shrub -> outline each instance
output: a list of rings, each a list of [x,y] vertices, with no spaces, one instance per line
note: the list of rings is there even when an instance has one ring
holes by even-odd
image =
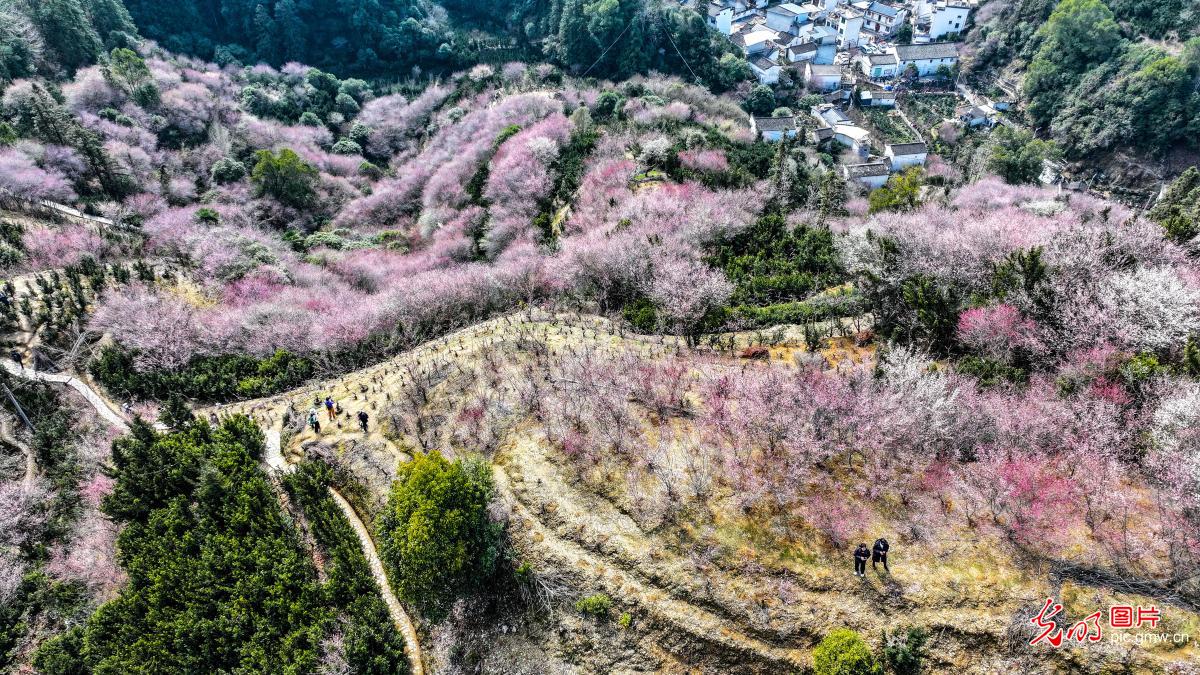
[[[317,169],[303,161],[293,150],[284,147],[277,154],[265,149],[256,153],[256,164],[251,175],[258,196],[268,195],[285,205],[299,209],[310,205],[315,197],[315,185],[318,175]]]
[[[814,671],[815,675],[879,675],[882,671],[870,649],[857,632],[844,628],[832,631],[821,641],[813,651]]]
[[[379,180],[384,175],[382,169],[378,166],[368,161],[364,161],[359,164],[358,170],[359,174],[372,180]]]
[[[212,168],[211,173],[212,180],[219,184],[227,184],[236,182],[244,178],[247,172],[245,165],[237,160],[230,158],[224,158],[215,162]]]
[[[883,653],[884,659],[890,669],[898,675],[915,675],[920,672],[922,661],[924,657],[924,647],[928,637],[927,631],[918,627],[906,629],[902,635],[898,633],[890,636],[884,631],[884,646]]]
[[[207,207],[202,207],[195,212],[195,217],[198,222],[215,225],[220,222],[220,215],[214,210]]]
[[[612,599],[604,593],[599,593],[581,598],[576,602],[575,607],[577,611],[583,614],[599,618],[605,617],[611,609],[613,604]]]
[[[609,90],[601,93],[598,97],[592,109],[593,117],[599,120],[607,120],[616,117],[623,108],[624,100],[622,96],[616,92]]]
[[[191,399],[206,402],[265,396],[294,387],[311,377],[314,369],[312,362],[285,350],[279,350],[265,360],[242,354],[194,357],[183,369],[139,372],[135,367],[136,353],[109,344],[88,366],[92,376],[107,389],[116,395],[145,400],[164,400],[174,392]]]
[[[360,144],[348,138],[342,138],[333,145],[331,150],[334,154],[343,155],[362,155],[362,148]]]
[[[478,591],[493,577],[499,557],[501,530],[488,516],[487,509],[493,490],[489,468],[485,462],[456,460],[452,463],[435,451],[400,464],[387,506],[378,524],[381,554],[396,590],[404,600],[418,608],[433,621],[440,620],[456,597]]]

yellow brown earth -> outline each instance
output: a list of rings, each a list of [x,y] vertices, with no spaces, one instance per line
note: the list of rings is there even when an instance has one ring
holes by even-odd
[[[929,667],[932,672],[979,673],[1020,672],[1189,672],[1198,659],[1194,644],[1138,638],[1139,630],[1109,631],[1098,644],[1029,647],[1035,628],[1030,622],[1048,596],[1061,599],[1070,622],[1118,603],[1159,606],[1164,621],[1149,633],[1195,636],[1200,628],[1200,614],[1162,600],[1119,593],[1096,582],[1085,586],[1015,554],[1003,541],[961,527],[956,536],[915,544],[888,521],[886,504],[873,511],[870,532],[892,533],[891,573],[869,571],[862,581],[851,573],[849,550],[833,550],[811,531],[781,531],[737,510],[720,487],[702,505],[683,503],[665,513],[641,497],[658,488],[650,470],[634,475],[606,462],[583,470],[547,441],[535,420],[505,415],[506,402],[520,398],[529,370],[580,353],[684,359],[696,373],[748,368],[794,368],[797,360],[811,358],[795,329],[728,336],[721,350],[693,349],[680,339],[629,335],[603,319],[524,312],[472,326],[381,364],[276,397],[210,409],[202,414],[249,413],[266,426],[283,428],[283,452],[290,462],[312,455],[334,460],[355,477],[348,495],[368,524],[383,506],[396,466],[416,452],[438,449],[450,455],[482,449],[491,458],[498,497],[494,508],[505,520],[518,563],[532,576],[530,602],[489,612],[486,621],[460,606],[447,624],[426,631],[421,648],[433,673],[446,670],[451,649],[486,672],[802,672],[809,667],[811,646],[832,629],[847,625],[877,642],[900,627],[924,627],[931,635]],[[846,337],[824,339],[820,355],[829,366],[870,363],[874,352]],[[571,607],[579,597],[602,592],[615,600],[614,621],[601,622],[581,616]],[[487,403],[486,438],[462,421],[464,408]],[[747,345],[766,344],[771,356],[766,361],[740,358]],[[338,402],[342,413],[330,424],[319,402],[328,394]],[[317,435],[303,424],[310,408],[317,407],[323,427]],[[360,409],[371,414],[371,433],[360,434],[354,417]],[[648,436],[661,421],[648,414],[641,421]],[[687,472],[679,455],[661,460]],[[688,425],[686,415],[669,423]]]

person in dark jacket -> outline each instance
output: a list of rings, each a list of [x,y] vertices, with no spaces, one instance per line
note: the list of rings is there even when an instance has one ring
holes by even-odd
[[[889,549],[889,544],[885,538],[879,538],[874,543],[872,550],[872,568],[877,571],[877,563],[882,562],[886,572],[890,572],[887,561],[887,553]]]
[[[359,411],[357,415],[358,420],[360,424],[361,429],[364,434],[368,432],[368,427],[369,415],[364,411]]]
[[[855,575],[861,577],[865,577],[865,567],[867,560],[871,557],[871,553],[864,541],[858,545],[853,554],[855,569]]]

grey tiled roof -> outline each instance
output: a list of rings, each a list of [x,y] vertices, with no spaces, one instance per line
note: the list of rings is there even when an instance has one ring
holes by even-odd
[[[950,42],[903,45],[896,45],[895,49],[898,57],[903,61],[949,58],[954,58],[958,56],[958,44]]]

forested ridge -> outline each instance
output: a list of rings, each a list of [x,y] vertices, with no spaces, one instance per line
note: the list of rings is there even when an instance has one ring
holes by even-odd
[[[187,0],[165,4],[149,0],[125,0],[142,33],[172,50],[214,60],[221,64],[266,62],[277,66],[292,60],[341,73],[390,77],[405,76],[411,70],[444,70],[480,62],[518,59],[547,59],[601,77],[624,77],[653,70],[696,77],[725,88],[743,71],[720,57],[734,52],[726,40],[708,30],[701,15],[661,0],[575,0],[478,2],[415,0]]]
[[[1197,150],[1200,137],[1200,14],[1195,2],[1132,2],[1124,0],[1021,0],[1010,4],[988,3],[981,11],[970,39],[977,48],[968,67],[970,76],[986,83],[996,72],[1015,62],[1023,65],[1022,96],[1029,122],[1063,148],[1069,157],[1077,159],[1116,148],[1131,147],[1145,150],[1154,157],[1175,149]]]

